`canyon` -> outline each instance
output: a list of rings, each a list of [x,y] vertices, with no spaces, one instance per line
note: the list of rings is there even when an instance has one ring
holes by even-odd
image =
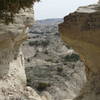
[[[100,28],[100,2],[97,4],[84,7],[80,7],[78,10],[73,13],[70,14],[64,18],[64,22],[60,23],[58,28],[60,32],[53,33],[53,34],[49,31],[47,35],[49,36],[46,37],[46,34],[41,38],[36,36],[31,36],[36,39],[31,42],[30,44],[33,51],[33,45],[36,45],[37,49],[33,55],[35,56],[35,57],[32,62],[31,62],[30,55],[30,53],[28,57],[24,58],[24,56],[22,52],[23,45],[27,47],[27,41],[25,42],[26,44],[21,45],[26,39],[30,39],[31,37],[28,38],[27,34],[28,32],[28,28],[32,26],[34,21],[33,16],[34,14],[33,9],[29,8],[24,9],[20,9],[19,13],[16,13],[14,17],[13,23],[9,23],[8,25],[4,23],[3,19],[0,20],[0,100],[100,100],[100,62],[99,64],[100,56],[100,32],[99,34]],[[32,77],[36,78],[34,70],[36,71],[35,67],[39,68],[38,69],[38,70],[45,71],[45,73],[48,77],[45,77],[45,79],[49,77],[48,74],[49,75],[54,78],[52,78],[53,82],[58,79],[58,81],[51,85],[55,86],[50,88],[50,85],[47,83],[43,83],[42,81],[42,86],[46,85],[47,86],[48,86],[47,90],[46,90],[41,93],[34,88],[40,89],[41,88],[37,88],[34,84],[31,84],[32,81],[37,84],[35,80],[33,79],[28,79],[29,76],[27,76],[27,80],[26,78],[26,74],[30,75],[30,73],[27,73],[32,71]],[[68,45],[75,49],[80,55],[81,58],[85,64],[85,72],[83,65],[80,66],[80,64],[83,64],[78,58],[78,63],[69,63],[65,61],[63,67],[65,70],[62,69],[60,65],[58,64],[62,62],[61,56],[62,58],[66,55],[64,53],[69,51],[68,47],[65,46]],[[49,49],[47,48],[46,47],[47,51],[43,49],[45,47],[39,47],[40,43],[41,40],[44,45],[42,46],[47,46],[47,45],[50,41]],[[32,67],[26,67],[26,73],[25,72],[25,65],[28,66],[28,63],[30,65],[28,62],[33,63],[34,63],[34,66]],[[69,75],[72,80],[68,81],[63,75]],[[64,83],[65,81],[67,85],[67,89],[64,91],[65,87],[62,83]],[[45,70],[41,69],[40,67],[43,63],[46,64],[42,66]],[[73,83],[77,82],[79,83],[78,87]],[[37,60],[37,61],[40,65],[37,66],[35,60]],[[74,70],[75,71],[75,75],[71,76]],[[40,77],[43,81],[44,79],[44,75],[43,77],[37,76]],[[69,60],[69,56],[67,54],[67,60]],[[43,39],[47,37],[50,37],[46,40]],[[59,49],[54,49],[53,46],[54,46]],[[56,56],[55,58],[53,52],[55,52]],[[42,57],[40,56],[40,52],[43,56]],[[61,36],[62,40],[60,39],[59,35]],[[49,56],[44,55],[48,53]],[[50,58],[52,55],[53,60]],[[53,43],[50,43],[52,39]],[[53,69],[49,66],[53,66]],[[50,75],[50,69],[52,73]],[[55,90],[57,91],[55,95]],[[25,60],[27,60],[26,64]],[[53,65],[57,64],[57,66]],[[82,88],[81,86],[80,84],[82,84]],[[66,93],[65,91],[69,91]],[[35,42],[36,44],[32,43]],[[44,56],[44,59],[42,58]],[[39,74],[41,75],[38,71]],[[53,99],[51,98],[54,97]]]
[[[25,60],[25,68],[27,79],[27,85],[31,87],[37,91],[43,98],[48,98],[45,100],[59,100],[72,99],[76,97],[79,93],[81,89],[86,81],[85,68],[84,64],[80,59],[80,57],[78,53],[76,52],[65,43],[63,41],[60,37],[60,33],[58,31],[58,24],[64,21],[61,19],[47,19],[45,20],[37,21],[37,23],[35,22],[29,32],[27,41],[24,42],[22,48]]]

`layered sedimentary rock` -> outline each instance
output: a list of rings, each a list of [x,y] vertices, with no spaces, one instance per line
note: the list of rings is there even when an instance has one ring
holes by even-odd
[[[39,96],[34,90],[29,87],[26,87],[26,77],[24,67],[24,61],[23,54],[22,54],[20,46],[22,43],[27,37],[27,28],[30,27],[31,24],[33,24],[33,13],[32,9],[25,9],[23,10],[21,9],[18,14],[15,15],[13,24],[11,23],[8,24],[10,25],[3,24],[1,19],[0,22],[0,100],[41,100]]]
[[[62,39],[71,46],[78,52],[80,53],[81,57],[85,63],[86,65],[86,73],[88,80],[88,81],[80,93],[79,97],[78,97],[74,100],[100,100],[100,80],[99,82],[100,78],[100,4],[96,4],[98,5],[92,5],[85,7],[81,7],[75,12],[70,14],[64,18],[64,22],[63,23],[59,25],[59,30],[61,34]]]

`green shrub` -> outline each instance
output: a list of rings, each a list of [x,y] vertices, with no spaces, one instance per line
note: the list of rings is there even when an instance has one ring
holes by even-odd
[[[46,88],[51,86],[50,83],[45,82],[42,82],[38,83],[37,91],[38,89],[38,91],[42,91],[46,89]]]
[[[70,62],[75,62],[79,60],[80,60],[80,56],[77,54],[70,54],[72,55],[68,55],[64,57],[64,60]]]
[[[63,70],[63,67],[57,67],[57,71],[60,72],[64,71]]]
[[[31,41],[29,41],[29,46],[32,46],[37,45],[37,42]]]
[[[27,62],[30,62],[30,58],[27,58]]]
[[[16,13],[18,13],[21,8],[24,9],[24,8],[28,8],[32,7],[34,1],[35,2],[40,0],[0,0],[0,19],[3,19],[7,25],[9,22],[13,22],[13,18]]]
[[[45,47],[49,45],[49,41],[39,40],[41,41],[35,40],[37,41],[29,41],[29,45],[32,46],[41,46]]]

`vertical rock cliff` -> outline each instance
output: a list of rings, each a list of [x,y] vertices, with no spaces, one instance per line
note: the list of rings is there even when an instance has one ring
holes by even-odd
[[[88,81],[87,82],[84,87],[81,91],[79,95],[75,100],[100,100],[100,3],[99,3],[95,5],[91,5],[86,7],[81,7],[75,12],[70,14],[64,18],[64,22],[63,23],[59,25],[59,30],[61,34],[62,39],[71,46],[78,52],[80,53],[81,57],[85,63],[86,65],[86,73]]]
[[[4,24],[1,19],[0,22],[0,100],[41,100],[39,96],[34,90],[29,87],[26,87],[26,77],[24,67],[24,60],[22,52],[20,47],[23,41],[26,40],[27,36],[27,28],[30,27],[31,24],[33,24],[33,13],[32,9],[25,9],[23,10],[21,9],[18,14],[16,14],[14,18],[14,22],[13,23],[9,23],[9,25]]]

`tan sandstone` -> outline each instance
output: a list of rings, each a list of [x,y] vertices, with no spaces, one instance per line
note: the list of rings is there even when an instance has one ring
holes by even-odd
[[[80,53],[82,60],[85,62],[86,66],[86,73],[88,80],[84,87],[81,91],[79,95],[75,100],[100,100],[100,66],[100,5],[99,3],[95,5],[91,5],[86,7],[81,7],[75,12],[70,14],[64,18],[64,22],[63,23],[59,25],[59,30],[61,34],[62,39],[68,44],[73,47],[76,51]]]

